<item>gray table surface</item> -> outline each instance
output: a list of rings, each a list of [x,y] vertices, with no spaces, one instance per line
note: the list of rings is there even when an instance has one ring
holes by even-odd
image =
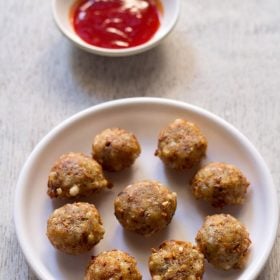
[[[99,57],[86,53],[74,47],[59,33],[52,19],[50,1],[11,0],[0,2],[0,162],[1,191],[0,216],[0,279],[37,279],[27,265],[16,240],[12,216],[15,187],[20,170],[26,159],[36,144],[47,132],[66,118],[83,109],[105,101],[119,98],[141,96],[164,97],[188,102],[205,108],[229,121],[248,137],[261,153],[269,166],[279,193],[280,189],[280,152],[279,148],[280,128],[280,0],[251,0],[243,1],[221,0],[182,0],[182,9],[180,19],[173,33],[157,48],[144,54],[132,57],[115,59]],[[265,268],[258,279],[271,280],[280,279],[280,237],[279,232],[274,248]]]

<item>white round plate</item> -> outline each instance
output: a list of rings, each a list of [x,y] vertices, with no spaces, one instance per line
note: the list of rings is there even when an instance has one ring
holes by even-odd
[[[117,57],[128,56],[138,54],[148,50],[156,46],[172,31],[176,24],[177,20],[179,16],[180,4],[180,0],[160,0],[163,7],[163,13],[160,17],[160,27],[152,38],[147,42],[138,46],[120,49],[116,49],[104,48],[91,45],[86,42],[79,37],[74,30],[70,18],[70,12],[71,8],[75,2],[75,0],[52,0],[52,9],[54,18],[57,25],[61,32],[73,43],[77,46],[86,51],[98,55],[104,56]]]
[[[204,110],[185,103],[170,100],[153,98],[133,98],[109,102],[90,108],[75,115],[52,130],[36,147],[25,164],[19,177],[16,193],[14,214],[17,236],[23,251],[30,265],[41,279],[48,280],[72,280],[83,279],[84,272],[91,255],[95,255],[104,250],[110,250],[115,248],[126,251],[136,258],[144,279],[150,279],[147,264],[150,248],[159,246],[162,241],[170,239],[185,240],[194,242],[196,233],[201,226],[206,215],[215,213],[216,210],[202,202],[196,202],[192,196],[188,182],[195,170],[179,172],[166,169],[158,158],[154,156],[159,130],[178,117],[188,119],[198,125],[206,136],[209,144],[207,155],[202,164],[212,161],[221,161],[235,164],[243,171],[251,183],[246,203],[242,206],[226,207],[223,212],[232,214],[243,222],[249,230],[252,244],[247,265],[244,269],[226,272],[215,270],[207,263],[204,280],[218,280],[222,279],[233,280],[251,280],[256,277],[264,265],[270,253],[275,239],[278,222],[278,213],[277,196],[270,173],[261,156],[247,139],[232,126],[220,118]],[[133,167],[120,173],[106,173],[114,184],[114,188],[97,195],[88,201],[94,202],[101,213],[106,231],[104,238],[90,253],[80,256],[69,256],[55,250],[49,242],[46,236],[46,224],[48,217],[54,209],[62,205],[62,201],[53,201],[46,195],[48,173],[53,163],[60,155],[71,151],[91,154],[91,142],[96,134],[108,127],[120,127],[133,132],[138,138],[142,147],[142,152]],[[150,238],[145,238],[135,234],[124,231],[115,218],[113,208],[113,201],[117,194],[126,186],[135,181],[145,179],[156,179],[167,185],[178,194],[178,208],[172,221],[167,229]]]

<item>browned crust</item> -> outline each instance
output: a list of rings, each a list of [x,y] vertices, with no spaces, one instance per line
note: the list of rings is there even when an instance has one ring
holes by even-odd
[[[132,231],[145,236],[151,235],[165,228],[171,221],[176,209],[177,204],[176,193],[172,193],[163,185],[156,181],[144,180],[146,181],[141,181],[128,186],[121,192],[119,194],[115,200],[114,204],[115,208],[115,214],[118,220],[125,229]]]
[[[97,256],[92,258],[86,270],[84,280],[107,280],[112,279],[121,280],[141,280],[142,277],[137,267],[137,264],[135,258],[126,253],[119,250],[111,250],[113,251],[102,252]]]
[[[200,130],[196,125],[192,123],[182,119],[177,119],[170,124],[160,132],[158,142],[158,146],[155,155],[159,157],[168,167],[179,170],[188,169],[192,168],[194,165],[198,164],[205,155],[207,147],[207,141],[205,137]]]
[[[248,180],[238,168],[232,165],[218,162],[214,162],[207,165],[198,171],[194,177],[191,182],[193,195],[197,199],[202,199],[210,202],[213,207],[221,208],[227,205],[244,204],[245,198],[249,184]]]
[[[60,156],[53,166],[50,172],[48,179],[48,189],[47,194],[52,198],[71,198],[76,197],[87,196],[97,192],[103,189],[112,187],[112,184],[104,177],[103,173],[102,168],[96,161],[89,157],[81,153],[68,153]]]
[[[131,166],[139,155],[140,155],[141,151],[140,145],[135,135],[123,129],[117,128],[108,128],[96,136],[93,142],[92,147],[92,154],[93,158],[101,164],[104,170],[111,171],[120,171]]]
[[[102,223],[100,215],[98,211],[93,204],[82,202],[77,202],[79,203],[67,204],[55,210],[49,217],[47,225],[47,235],[50,241],[55,248],[67,254],[77,255],[89,251],[102,239],[105,232]]]
[[[246,262],[249,248],[251,243],[247,229],[237,219],[230,215],[226,214],[216,214],[218,215],[207,216],[205,221],[202,227],[197,234],[196,239],[197,244],[200,250],[208,261],[210,263],[216,268],[224,270],[243,268]]]
[[[149,267],[151,275],[153,280],[170,280],[174,279],[179,280],[201,280],[203,276],[204,272],[204,257],[197,247],[193,245],[189,242],[172,240],[163,242],[158,249],[152,249],[152,253],[149,259]]]

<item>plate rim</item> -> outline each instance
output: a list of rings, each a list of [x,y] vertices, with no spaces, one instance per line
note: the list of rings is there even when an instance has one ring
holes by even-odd
[[[50,280],[41,269],[41,265],[36,262],[26,243],[24,239],[20,234],[22,222],[20,218],[21,200],[22,194],[24,190],[24,182],[28,176],[27,172],[33,161],[42,148],[60,131],[64,129],[83,118],[87,117],[89,115],[106,109],[110,109],[124,105],[131,105],[148,104],[167,105],[195,112],[197,114],[207,118],[221,125],[239,138],[242,142],[258,160],[258,165],[260,163],[267,181],[269,182],[269,190],[272,196],[273,200],[271,204],[272,211],[274,215],[273,227],[270,232],[271,233],[267,242],[268,243],[262,256],[259,260],[259,265],[251,272],[251,280],[255,279],[259,274],[265,265],[272,251],[277,235],[279,220],[279,209],[277,191],[270,171],[264,159],[255,147],[244,134],[224,119],[213,113],[205,109],[183,101],[178,101],[173,99],[153,97],[132,97],[130,98],[125,98],[104,102],[90,107],[78,112],[62,121],[48,132],[35,146],[25,161],[21,169],[16,186],[14,201],[13,218],[17,239],[24,256],[29,266],[39,279],[46,280]]]

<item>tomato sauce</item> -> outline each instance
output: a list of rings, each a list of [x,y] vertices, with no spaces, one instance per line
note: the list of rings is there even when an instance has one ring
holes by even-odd
[[[78,36],[88,43],[95,46],[116,49],[133,47],[145,43],[151,39],[158,29],[160,25],[160,14],[162,10],[159,0],[80,0],[74,4],[71,14],[70,14],[74,29]]]

